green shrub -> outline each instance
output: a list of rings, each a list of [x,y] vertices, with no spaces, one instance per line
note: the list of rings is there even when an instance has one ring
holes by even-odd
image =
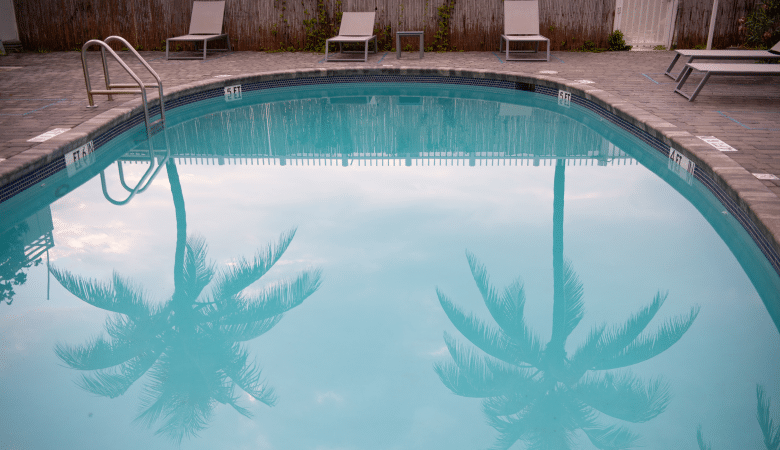
[[[329,15],[324,0],[318,0],[316,7],[311,18],[303,20],[306,36],[303,47],[304,51],[318,52],[323,53],[325,50],[325,44],[330,32],[329,21]],[[273,36],[276,36],[278,32],[275,23],[271,31]],[[303,12],[308,15],[308,9]]]
[[[609,35],[608,40],[608,51],[626,51],[631,49],[632,47],[626,44],[623,33],[619,30],[615,30]]]
[[[585,41],[584,41],[583,45],[575,49],[576,51],[581,52],[589,52],[598,53],[606,51],[606,49],[597,47],[595,43],[593,41],[587,40]]]
[[[428,51],[435,51],[440,52],[454,50],[451,46],[450,41],[450,25],[456,1],[457,0],[446,0],[443,4],[437,8],[437,29],[434,35],[433,45],[426,49]]]
[[[755,9],[745,17],[739,19],[739,32],[743,36],[745,45],[754,48],[765,49],[770,47],[780,40],[780,0],[765,0],[762,4],[757,5]]]

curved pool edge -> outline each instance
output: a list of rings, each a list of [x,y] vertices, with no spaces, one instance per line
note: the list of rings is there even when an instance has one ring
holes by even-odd
[[[254,73],[200,81],[169,88],[164,98],[168,102],[205,91],[233,85],[293,79],[383,75],[400,76],[428,76],[495,80],[518,83],[568,91],[574,96],[587,100],[686,156],[708,175],[749,218],[776,254],[780,254],[780,199],[749,172],[726,155],[688,132],[605,90],[551,76],[530,75],[488,70],[473,70],[438,68],[413,68],[409,67],[381,68],[352,67],[348,68],[310,69]],[[143,112],[142,104],[139,97],[123,103],[88,120],[64,133],[6,160],[0,170],[0,189],[25,178],[61,159],[66,153],[87,143]],[[159,99],[152,99],[149,108],[159,107]]]

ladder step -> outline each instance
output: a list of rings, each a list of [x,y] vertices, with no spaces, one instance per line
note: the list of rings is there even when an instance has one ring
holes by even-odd
[[[148,125],[148,132],[150,136],[152,136],[158,133],[164,129],[165,127],[164,120],[162,119],[158,119]]]

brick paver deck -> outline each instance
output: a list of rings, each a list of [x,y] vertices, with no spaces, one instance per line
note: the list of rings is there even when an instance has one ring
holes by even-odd
[[[550,62],[505,62],[498,52],[426,53],[424,59],[417,59],[415,54],[406,54],[399,61],[391,51],[371,55],[366,63],[325,63],[323,54],[240,52],[211,57],[205,61],[166,61],[162,52],[141,52],[160,75],[166,89],[223,75],[236,75],[323,68],[328,69],[340,68],[385,69],[404,67],[479,70],[553,78],[570,83],[585,80],[580,86],[606,91],[612,103],[620,103],[624,109],[648,113],[647,119],[637,117],[652,127],[687,132],[694,136],[715,136],[738,151],[723,154],[729,161],[719,155],[713,161],[735,162],[751,174],[770,174],[780,177],[780,81],[770,77],[716,77],[709,82],[694,103],[674,93],[675,82],[662,74],[675,54],[669,51],[591,53],[553,52]],[[138,96],[120,96],[109,102],[105,96],[96,96],[96,108],[88,109],[79,52],[47,53],[22,53],[0,57],[0,176],[7,174],[14,157],[38,145],[27,140],[55,128],[72,128]],[[761,200],[748,206],[768,229],[776,247],[780,233],[780,180],[756,180],[745,183],[727,182],[736,193],[759,192]],[[90,52],[92,83],[97,87],[102,80],[98,52]],[[142,67],[131,59],[129,53],[122,53],[132,68],[141,73]],[[698,80],[694,74],[686,87],[691,90]],[[33,153],[47,150],[45,146],[39,146]],[[121,72],[116,67],[112,77]]]

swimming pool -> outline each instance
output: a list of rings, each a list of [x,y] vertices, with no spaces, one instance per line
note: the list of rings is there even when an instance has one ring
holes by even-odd
[[[21,270],[28,277],[2,311],[3,346],[0,367],[5,408],[14,412],[2,425],[3,441],[18,448],[166,448],[181,439],[184,448],[484,448],[502,441],[576,448],[637,443],[649,448],[697,448],[697,430],[718,448],[760,447],[764,437],[755,413],[762,400],[774,399],[769,415],[776,418],[780,368],[777,320],[766,308],[777,304],[777,274],[732,212],[676,162],[603,116],[560,97],[497,86],[352,83],[243,90],[241,97],[214,96],[170,110],[168,129],[146,142],[140,129],[128,129],[87,157],[3,204],[6,254],[34,260],[48,250],[52,279],[45,260]],[[263,308],[228,299],[242,287],[246,299],[269,299]],[[107,322],[108,313],[78,297],[126,314]],[[124,363],[122,373],[89,370],[114,365]],[[150,148],[162,163],[148,165]],[[281,256],[268,273],[257,278],[276,256]]]

